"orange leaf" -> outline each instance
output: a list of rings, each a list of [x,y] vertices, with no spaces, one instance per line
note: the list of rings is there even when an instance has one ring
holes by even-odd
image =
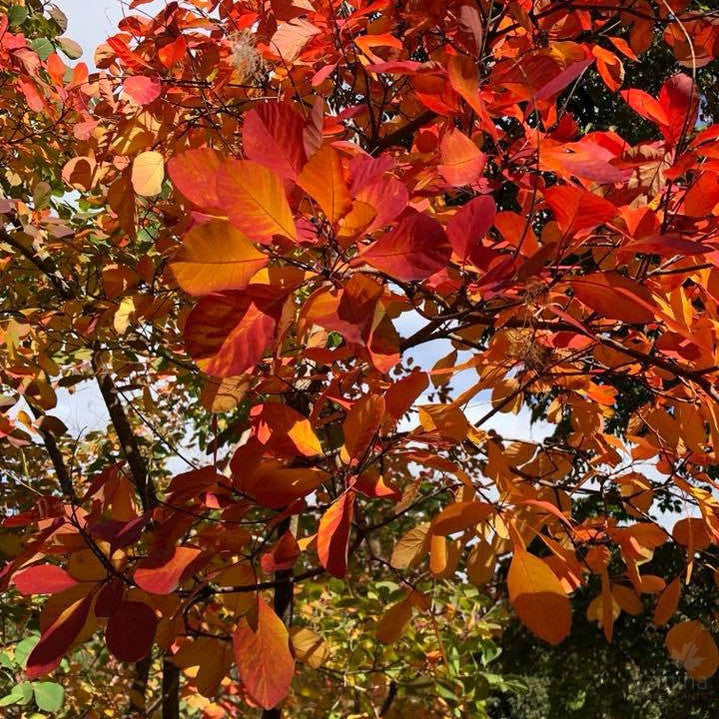
[[[666,637],[666,646],[673,660],[682,666],[693,679],[700,681],[706,679],[714,674],[719,666],[719,651],[710,632],[697,621],[684,621],[672,627]]]
[[[508,585],[510,600],[521,621],[537,636],[552,644],[558,644],[568,635],[571,625],[571,611],[568,597],[560,581],[545,562],[523,549],[516,549],[512,559],[508,575]]]
[[[326,145],[312,156],[302,170],[297,181],[298,185],[308,193],[318,204],[325,215],[333,225],[351,209],[352,199],[346,185],[339,153],[332,146]]]
[[[290,651],[288,631],[280,619],[265,603],[262,599],[258,599],[257,629],[253,631],[246,619],[242,619],[235,631],[233,638],[233,645],[238,672],[247,691],[258,704],[265,709],[270,709],[276,706],[288,695],[294,674],[295,662]]]
[[[352,406],[343,424],[343,433],[345,440],[345,447],[348,461],[360,458],[368,448],[378,432],[383,420],[385,409],[385,402],[383,396],[373,395],[365,395]]]
[[[220,204],[216,191],[216,177],[221,164],[220,156],[216,151],[210,148],[197,148],[185,152],[172,158],[168,163],[168,173],[173,183],[184,197],[197,206],[208,209],[218,208]]]
[[[324,514],[319,523],[317,539],[317,549],[320,562],[332,576],[340,578],[345,577],[348,561],[348,544],[354,507],[355,491],[349,490],[336,500]]]
[[[657,601],[653,617],[653,621],[656,626],[661,626],[667,623],[676,611],[678,606],[681,595],[681,582],[677,576],[664,590]]]
[[[228,160],[220,168],[217,175],[217,194],[221,208],[226,212],[233,224],[253,240],[260,242],[269,242],[275,234],[296,240],[297,234],[292,215],[281,179],[269,169],[253,161]]]
[[[468,529],[486,520],[494,512],[491,504],[473,501],[467,502],[458,502],[447,507],[435,518],[432,524],[432,534],[445,536]]]
[[[477,147],[472,140],[457,129],[453,127],[448,130],[442,139],[440,146],[441,159],[442,163],[438,167],[439,172],[448,183],[456,187],[473,184],[480,176],[486,163],[486,157]]]
[[[171,266],[175,278],[182,289],[193,295],[204,295],[225,290],[242,290],[246,288],[254,274],[267,264],[268,258],[256,249],[243,233],[226,221],[215,220],[208,223],[195,226],[185,237],[182,246],[174,255]]]

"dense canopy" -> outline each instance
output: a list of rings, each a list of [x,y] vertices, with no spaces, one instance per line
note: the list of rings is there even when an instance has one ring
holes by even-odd
[[[179,702],[211,719],[227,716],[302,717],[483,717],[492,692],[513,691],[512,681],[489,671],[500,626],[510,614],[542,641],[558,645],[572,632],[574,598],[585,596],[598,642],[612,641],[622,615],[642,615],[662,632],[667,652],[695,681],[709,678],[719,666],[712,607],[687,613],[681,603],[697,575],[713,576],[719,562],[719,188],[718,11],[693,0],[350,0],[186,0],[147,10],[148,0],[133,0],[116,33],[82,62],[59,9],[36,0],[0,1],[0,443],[0,588],[14,631],[4,636],[6,669],[18,682],[2,703],[54,711],[63,703],[53,678],[64,672],[67,704],[83,713],[95,701],[128,702],[127,716],[179,717]],[[77,433],[61,421],[62,409],[89,390],[108,423]],[[680,565],[654,562],[655,551],[677,550]]]

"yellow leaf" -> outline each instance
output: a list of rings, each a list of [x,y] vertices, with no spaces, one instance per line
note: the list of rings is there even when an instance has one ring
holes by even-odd
[[[164,164],[164,158],[159,152],[153,151],[148,151],[139,154],[135,157],[132,168],[132,184],[135,191],[138,195],[148,197],[160,194],[165,175]]]
[[[417,565],[429,551],[429,523],[423,523],[409,530],[403,536],[396,544],[391,557],[391,564],[394,568],[401,569],[406,569]]]
[[[330,651],[328,646],[324,639],[310,629],[305,627],[295,627],[290,630],[290,638],[295,657],[312,668],[317,669],[324,665],[330,656]]]
[[[466,568],[467,576],[470,582],[477,587],[481,587],[487,584],[493,577],[496,561],[496,553],[494,548],[486,541],[482,541],[472,546],[466,561]]]
[[[521,621],[537,636],[552,644],[558,644],[568,635],[571,625],[571,611],[568,597],[560,581],[544,561],[522,549],[516,549],[512,559],[508,575],[508,585],[510,600]]]

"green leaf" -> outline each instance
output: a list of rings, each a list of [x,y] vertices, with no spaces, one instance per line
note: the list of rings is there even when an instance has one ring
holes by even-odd
[[[35,682],[33,685],[36,703],[39,709],[48,712],[56,712],[61,709],[64,701],[64,688],[59,684],[52,682]]]
[[[0,652],[0,666],[11,668],[15,665],[15,661],[10,656],[10,655],[4,652]]]
[[[15,5],[8,9],[7,14],[9,26],[14,28],[22,25],[29,15],[28,9],[25,6]]]
[[[31,683],[27,682],[21,682],[13,687],[10,693],[0,699],[0,707],[15,704],[27,704],[31,700],[33,692]]]
[[[40,636],[31,636],[18,643],[15,648],[15,660],[19,666],[24,667],[28,657],[39,641]]]
[[[31,40],[29,44],[42,60],[46,60],[55,50],[53,43],[48,38],[42,37]]]

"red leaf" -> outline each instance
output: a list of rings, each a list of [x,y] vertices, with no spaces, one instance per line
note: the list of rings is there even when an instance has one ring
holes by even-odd
[[[493,224],[496,216],[496,204],[491,197],[486,196],[475,198],[465,205],[461,207],[448,223],[447,230],[448,238],[454,252],[462,263],[472,256],[473,251],[481,246],[481,242]]]
[[[331,575],[340,578],[345,576],[348,563],[348,546],[354,507],[355,491],[349,490],[336,500],[324,514],[319,523],[317,539],[317,549],[320,562]]]
[[[87,619],[92,601],[92,595],[89,594],[68,606],[42,635],[39,642],[29,656],[26,667],[26,673],[29,680],[33,680],[54,670],[68,651],[84,626]]]
[[[450,259],[451,249],[448,239],[442,227],[436,219],[410,209],[399,221],[395,229],[381,238],[368,248],[362,257],[370,265],[393,278],[402,281],[412,281],[424,279],[444,268]]]
[[[643,323],[652,322],[655,318],[654,306],[649,293],[643,286],[629,279],[617,274],[605,274],[597,273],[573,280],[571,284],[575,297],[593,310],[599,313],[601,317],[617,319],[632,323]]]
[[[243,148],[247,158],[267,167],[281,177],[295,180],[307,160],[305,152],[303,135],[304,131],[304,120],[290,105],[276,102],[260,104],[245,115],[243,129]]]
[[[261,557],[260,564],[262,569],[267,575],[281,570],[289,569],[294,565],[300,554],[300,548],[295,538],[291,532],[286,532],[273,547],[270,552],[268,552]]]
[[[13,580],[16,587],[21,594],[25,596],[41,594],[55,594],[76,585],[77,581],[63,569],[54,565],[35,565],[18,573]]]
[[[144,106],[151,103],[159,97],[162,91],[162,84],[160,78],[139,75],[126,78],[123,88],[125,92],[137,103]]]
[[[171,180],[184,197],[194,204],[205,209],[217,209],[220,204],[216,191],[216,178],[221,162],[220,157],[216,151],[210,148],[200,148],[187,151],[173,158],[168,162],[167,169]]]
[[[265,709],[271,709],[281,702],[289,692],[294,672],[295,661],[289,649],[289,635],[281,619],[259,598],[257,621],[257,629],[253,631],[246,619],[242,619],[238,625],[233,637],[233,645],[238,672],[247,691],[257,703]]]
[[[118,660],[128,662],[136,662],[147,656],[151,649],[158,623],[158,619],[153,609],[141,602],[127,601],[121,603],[111,614],[108,621],[105,634],[106,642],[109,650]]]
[[[127,35],[118,34],[107,39],[107,43],[112,49],[123,63],[134,72],[139,73],[146,69],[150,69],[150,65],[140,56],[129,48],[126,39]]]
[[[197,568],[197,561],[201,554],[201,550],[187,547],[177,547],[170,557],[156,558],[148,558],[141,561],[133,576],[135,583],[142,589],[153,594],[165,595],[173,593],[183,580]]]
[[[644,91],[636,89],[628,89],[619,93],[630,107],[641,116],[653,122],[660,127],[669,126],[669,119],[665,110],[657,100]]]
[[[544,196],[547,203],[550,207],[559,226],[563,233],[570,235],[582,230],[591,229],[611,220],[618,214],[618,210],[611,202],[595,194],[577,187],[569,186],[554,186],[544,190]]]
[[[696,88],[693,81],[689,76],[680,73],[668,79],[662,87],[659,97],[659,103],[666,115],[667,120],[666,127],[662,131],[667,141],[673,143],[677,141],[683,133],[687,133],[693,130],[696,120],[698,108],[698,97]]]
[[[158,56],[162,64],[168,69],[180,62],[186,57],[188,47],[186,39],[182,36],[175,40],[162,46],[158,51]]]

